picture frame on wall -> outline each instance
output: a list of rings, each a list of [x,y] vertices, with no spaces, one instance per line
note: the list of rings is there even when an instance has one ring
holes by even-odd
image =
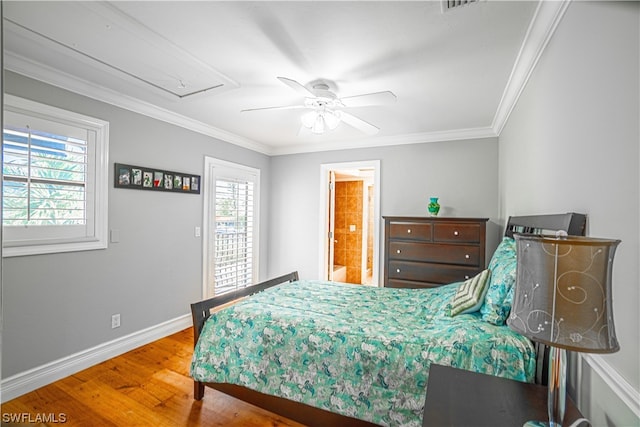
[[[130,178],[131,170],[128,168],[117,167],[116,170],[117,177],[117,181],[116,181],[118,186],[126,186],[130,185],[131,181]]]
[[[154,168],[118,163],[114,163],[114,188],[121,188],[156,191],[181,193],[192,194],[200,194],[200,186],[201,179],[200,175]]]
[[[139,168],[132,168],[131,171],[131,183],[138,186],[142,184],[142,170]]]
[[[150,171],[143,171],[143,177],[142,186],[146,188],[152,188],[153,186],[153,173]]]
[[[161,171],[154,171],[154,188],[159,188],[159,189],[164,187],[164,173]]]

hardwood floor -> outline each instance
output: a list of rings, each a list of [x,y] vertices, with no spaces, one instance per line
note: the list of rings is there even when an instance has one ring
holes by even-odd
[[[192,426],[301,426],[299,424],[246,403],[212,389],[207,389],[203,401],[193,400],[193,381],[188,375],[193,346],[192,330],[190,328],[134,350],[2,404],[2,426],[34,425],[45,426],[63,425],[68,426],[165,426],[169,427]]]

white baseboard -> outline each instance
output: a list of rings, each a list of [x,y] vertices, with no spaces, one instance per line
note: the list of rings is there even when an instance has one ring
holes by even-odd
[[[629,408],[639,419],[640,417],[640,392],[636,390],[614,369],[601,357],[597,355],[585,353],[579,353],[580,355],[594,371]]]
[[[191,315],[187,314],[179,317],[100,345],[12,376],[2,380],[0,386],[1,393],[0,400],[3,403],[63,378],[149,343],[185,329],[192,326]]]

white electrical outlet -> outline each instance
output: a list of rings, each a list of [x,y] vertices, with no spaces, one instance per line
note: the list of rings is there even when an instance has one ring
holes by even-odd
[[[111,320],[111,325],[112,329],[120,327],[120,321],[121,323],[120,314],[113,314]]]

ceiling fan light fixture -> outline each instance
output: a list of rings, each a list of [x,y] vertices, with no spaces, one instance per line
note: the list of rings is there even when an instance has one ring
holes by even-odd
[[[331,90],[329,84],[322,82],[316,82],[310,89],[295,80],[283,77],[277,77],[280,81],[305,96],[303,105],[280,106],[246,109],[240,111],[253,111],[275,109],[308,109],[309,111],[300,117],[303,127],[308,129],[315,134],[321,134],[328,130],[334,130],[342,122],[370,136],[377,134],[379,128],[354,115],[342,110],[344,108],[361,107],[375,105],[383,105],[395,103],[397,98],[391,91],[374,92],[340,98]]]
[[[316,111],[309,111],[301,116],[301,121],[304,127],[309,128],[309,129],[313,128],[315,122],[318,115]]]
[[[314,122],[312,127],[311,128],[311,132],[315,134],[320,134],[324,133],[326,127],[325,125],[325,121],[322,115],[321,114],[317,114],[317,115]]]
[[[338,112],[329,111],[325,111],[323,115],[324,120],[329,130],[333,130],[337,127],[340,122],[340,118],[338,114],[337,115]]]
[[[333,130],[337,127],[341,119],[339,113],[340,112],[327,110],[313,110],[302,115],[301,120],[302,124],[316,134],[321,134],[328,130]]]

